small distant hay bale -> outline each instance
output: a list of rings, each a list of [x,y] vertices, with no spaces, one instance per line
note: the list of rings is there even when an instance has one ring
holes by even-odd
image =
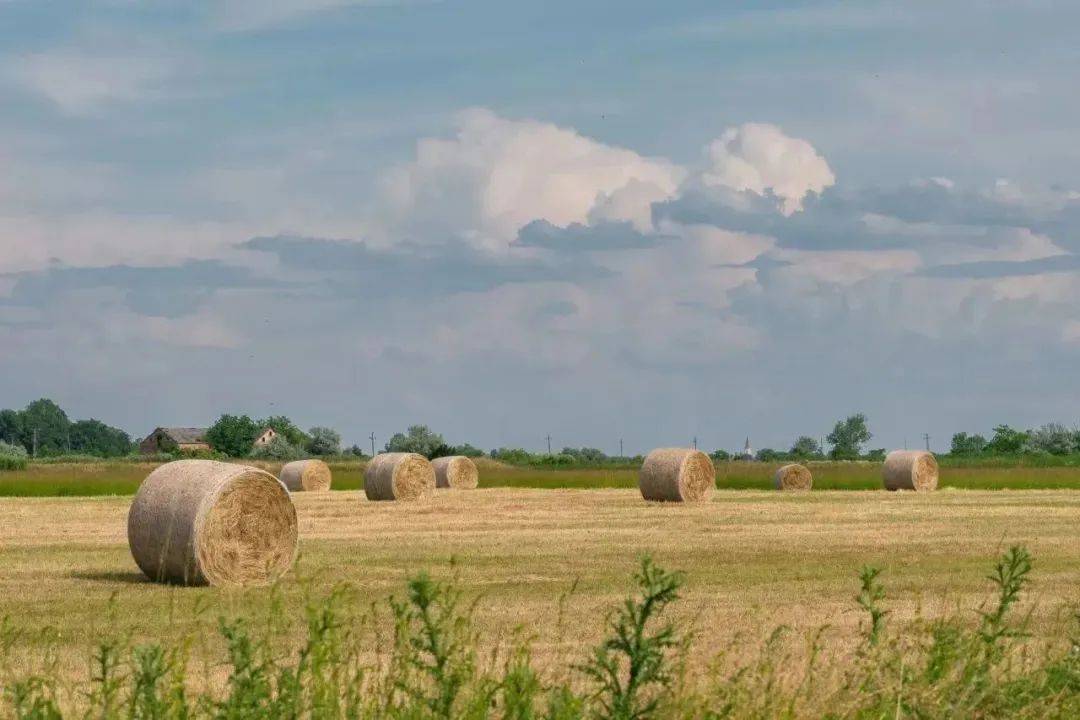
[[[433,492],[436,485],[435,472],[430,462],[424,456],[414,453],[384,453],[375,456],[365,469],[364,489],[368,499],[375,501],[391,500],[406,501],[415,501],[423,499]]]
[[[324,461],[317,459],[311,459],[291,462],[283,466],[279,476],[282,483],[287,487],[290,492],[302,491],[317,492],[330,490],[332,482],[332,474],[330,468]]]
[[[774,476],[774,485],[777,490],[790,491],[811,491],[813,479],[811,471],[802,464],[793,463],[779,467]]]
[[[703,501],[708,499],[715,488],[715,471],[711,459],[702,451],[680,448],[663,448],[650,451],[643,464],[639,476],[639,486],[644,499],[654,501],[689,502]]]
[[[895,450],[889,453],[883,466],[883,479],[885,488],[890,491],[901,490],[932,491],[937,488],[939,479],[939,469],[934,455],[926,451]]]
[[[139,568],[152,580],[189,585],[263,585],[272,582],[290,569],[297,551],[297,516],[288,492],[282,483],[271,474],[257,468],[214,461],[192,459],[172,462],[158,467],[141,484],[128,514],[128,537],[130,550]]]
[[[448,456],[435,459],[431,462],[436,475],[436,488],[448,488],[473,489],[477,487],[479,476],[477,467],[471,459],[465,456]]]

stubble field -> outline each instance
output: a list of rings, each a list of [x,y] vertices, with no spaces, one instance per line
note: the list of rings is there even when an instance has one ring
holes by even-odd
[[[692,655],[703,663],[733,643],[755,646],[778,625],[788,625],[797,639],[825,625],[824,646],[839,649],[852,642],[864,617],[854,605],[861,565],[882,566],[892,624],[968,612],[990,597],[986,570],[1008,545],[1023,543],[1035,557],[1034,583],[1026,604],[1034,634],[1058,632],[1062,612],[1080,602],[1080,493],[1065,491],[942,491],[932,494],[817,491],[804,495],[720,489],[708,504],[645,504],[635,490],[501,489],[439,492],[432,500],[417,504],[371,503],[358,491],[294,495],[300,523],[301,555],[296,570],[275,588],[240,591],[160,586],[145,581],[130,558],[124,533],[130,498],[0,498],[0,615],[23,630],[18,648],[28,658],[47,649],[65,677],[86,677],[94,644],[108,634],[132,641],[197,639],[212,643],[219,616],[302,618],[305,598],[323,596],[344,583],[351,602],[380,616],[391,593],[400,595],[406,579],[425,569],[441,579],[455,574],[467,600],[475,600],[474,621],[484,647],[495,647],[527,634],[540,667],[561,667],[578,661],[604,630],[604,614],[628,593],[630,576],[645,553],[664,567],[686,572],[685,594],[673,613],[698,632]]]

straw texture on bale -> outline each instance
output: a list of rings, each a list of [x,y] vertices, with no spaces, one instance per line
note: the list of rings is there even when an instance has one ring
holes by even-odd
[[[884,485],[887,490],[902,490],[931,491],[936,490],[939,478],[939,471],[937,462],[933,454],[926,451],[917,451],[898,450],[888,453],[883,468],[883,477]]]
[[[642,495],[646,500],[684,502],[703,501],[708,499],[715,488],[715,471],[711,459],[701,451],[679,448],[663,448],[654,450],[646,457],[639,475],[639,485]]]
[[[291,462],[283,466],[279,478],[289,491],[330,491],[332,480],[332,474],[329,467],[324,461],[316,459],[310,459]]]
[[[782,466],[778,469],[774,476],[774,485],[777,490],[796,491],[809,491],[812,487],[812,473],[808,468],[800,464],[793,463]]]
[[[364,480],[364,488],[368,499],[375,501],[387,500],[410,501],[422,500],[435,490],[435,472],[430,462],[424,456],[414,453],[384,453],[375,456],[365,469]]]
[[[159,466],[142,483],[129,510],[128,521],[129,547],[139,568],[152,580],[190,585],[256,585],[269,583],[290,569],[297,550],[297,516],[288,492],[282,483],[271,474],[257,468],[206,460],[182,460]]]
[[[478,487],[478,470],[474,462],[466,456],[450,456],[433,459],[432,464],[435,472],[437,488],[449,488],[472,489]]]

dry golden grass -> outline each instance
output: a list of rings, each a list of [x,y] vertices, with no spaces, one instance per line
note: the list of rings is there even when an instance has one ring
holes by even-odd
[[[985,573],[1006,545],[1025,543],[1035,556],[1033,629],[1037,632],[1062,604],[1080,601],[1080,493],[1065,491],[940,491],[933,494],[823,491],[805,495],[718,490],[709,503],[657,504],[643,502],[637,490],[483,490],[447,491],[413,504],[368,502],[360,491],[294,495],[300,526],[300,562],[280,588],[284,603],[298,610],[306,591],[320,593],[343,581],[352,584],[360,601],[379,604],[421,568],[448,576],[452,557],[466,592],[480,597],[475,621],[488,641],[509,637],[519,625],[537,637],[536,650],[541,664],[581,659],[581,647],[600,638],[604,612],[628,592],[628,579],[642,554],[649,553],[663,566],[687,572],[686,598],[676,611],[700,630],[698,651],[709,654],[740,634],[757,639],[781,623],[806,632],[828,623],[833,644],[852,637],[862,617],[854,608],[858,568],[866,563],[883,566],[892,623],[973,608],[988,595]],[[130,498],[0,498],[0,611],[24,628],[54,627],[62,659],[75,673],[85,669],[89,643],[105,629],[142,638],[177,637],[213,623],[218,615],[259,610],[269,602],[267,591],[167,587],[145,582],[128,553],[124,525]],[[566,598],[560,624],[560,601],[577,581],[574,592]]]

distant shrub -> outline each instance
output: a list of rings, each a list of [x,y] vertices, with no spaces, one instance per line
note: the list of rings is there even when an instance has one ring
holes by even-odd
[[[340,434],[331,428],[318,426],[312,427],[309,431],[309,439],[306,447],[307,451],[313,455],[335,455],[341,452],[341,438]]]
[[[709,454],[711,458],[716,461],[727,461],[733,458],[731,454],[725,450],[721,449],[718,449]]]
[[[28,456],[26,450],[20,445],[7,443],[0,440],[0,470],[21,470],[26,469],[28,462]]]
[[[960,456],[968,456],[981,454],[987,450],[988,441],[982,435],[976,434],[969,434],[965,432],[953,434],[951,442],[950,454]]]
[[[1045,453],[1053,455],[1067,455],[1077,451],[1077,432],[1057,423],[1049,423],[1027,433],[1027,438],[1021,448],[1022,453]]]
[[[770,448],[764,448],[759,450],[756,456],[756,459],[761,462],[772,462],[782,460],[786,458],[786,454],[780,452]]]
[[[306,458],[309,454],[304,450],[293,445],[281,434],[274,436],[269,442],[253,449],[249,456],[254,459],[287,461]]]
[[[865,456],[865,459],[871,461],[884,461],[888,451],[884,448],[876,448],[868,451]]]
[[[448,452],[449,448],[440,434],[433,431],[425,425],[414,425],[407,428],[406,433],[395,433],[385,445],[385,452],[409,452],[421,454],[430,459],[441,456],[453,454]]]
[[[468,443],[463,443],[465,444],[457,445],[452,447],[454,455],[460,455],[468,457],[481,457],[485,455],[484,451]]]

